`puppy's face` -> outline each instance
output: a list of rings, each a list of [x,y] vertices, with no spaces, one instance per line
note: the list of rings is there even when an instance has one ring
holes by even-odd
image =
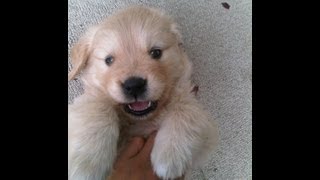
[[[101,95],[105,95],[118,105],[123,112],[133,118],[140,119],[145,119],[161,108],[167,101],[170,95],[172,89],[184,73],[188,63],[183,55],[183,51],[179,48],[180,38],[175,26],[170,18],[154,10],[140,7],[135,7],[121,12],[109,18],[102,24],[90,30],[84,38],[77,44],[72,52],[72,58],[75,71],[84,70],[82,78],[87,88]]]

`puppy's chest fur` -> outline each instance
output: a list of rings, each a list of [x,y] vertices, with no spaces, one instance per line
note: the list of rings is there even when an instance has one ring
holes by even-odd
[[[118,147],[121,149],[127,142],[131,137],[141,137],[146,138],[154,131],[159,129],[161,121],[159,117],[156,117],[152,119],[146,120],[132,120],[127,117],[122,115],[121,117],[121,114],[119,118],[120,120],[120,124],[119,122],[120,128],[120,133]]]

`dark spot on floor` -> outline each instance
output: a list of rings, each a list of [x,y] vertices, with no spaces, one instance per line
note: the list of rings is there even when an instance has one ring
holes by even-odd
[[[230,7],[230,5],[228,3],[224,2],[223,1],[222,5],[224,8],[229,9]]]
[[[218,169],[219,168],[214,168],[213,170],[215,173]]]
[[[196,97],[199,90],[199,86],[195,85],[197,86],[194,86],[191,92],[192,94],[193,92]]]

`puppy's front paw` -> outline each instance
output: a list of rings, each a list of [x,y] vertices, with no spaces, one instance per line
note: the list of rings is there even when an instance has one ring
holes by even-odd
[[[157,176],[165,180],[172,179],[174,179],[183,176],[191,160],[191,156],[181,152],[174,148],[176,147],[171,147],[167,145],[164,147],[163,145],[155,144],[151,154],[151,160],[153,167],[154,170]]]

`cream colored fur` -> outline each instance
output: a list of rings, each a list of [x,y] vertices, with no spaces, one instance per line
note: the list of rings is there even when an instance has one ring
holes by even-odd
[[[69,180],[105,180],[110,174],[115,159],[128,138],[132,136],[142,136],[147,137],[153,130],[158,130],[151,156],[151,160],[155,173],[163,179],[174,179],[186,174],[187,179],[191,170],[205,161],[215,145],[217,138],[217,131],[213,123],[209,121],[208,116],[191,92],[193,86],[190,80],[192,69],[191,64],[181,46],[181,37],[175,23],[163,13],[154,9],[142,7],[132,7],[112,15],[100,24],[93,27],[82,37],[72,50],[71,56],[73,68],[69,75],[69,81],[82,71],[81,79],[83,80],[85,90],[84,94],[76,99],[73,104],[69,106],[68,160]],[[129,115],[122,110],[123,103],[129,103],[122,93],[120,83],[130,76],[140,76],[148,79],[148,100],[157,100],[159,104],[156,110],[146,117],[138,118]],[[162,59],[157,60],[151,59],[148,53],[153,46],[160,47],[163,51]],[[110,67],[105,64],[104,58],[110,54],[114,56],[114,61]]]

